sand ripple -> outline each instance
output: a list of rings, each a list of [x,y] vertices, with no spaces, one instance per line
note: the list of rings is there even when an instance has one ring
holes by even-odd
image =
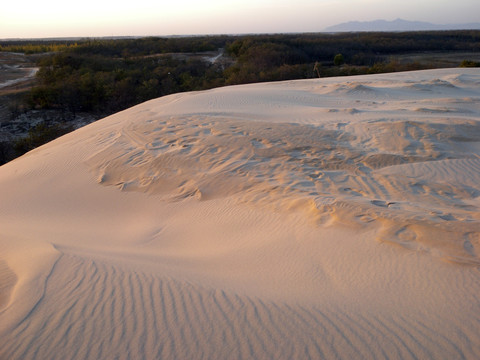
[[[309,307],[286,303],[266,301],[221,290],[210,289],[133,268],[65,253],[58,262],[47,284],[46,295],[25,321],[2,340],[1,357],[7,359],[80,359],[101,358],[134,359],[271,359],[396,358],[400,359],[423,358],[469,358],[478,351],[479,338],[478,333],[472,339],[472,325],[468,319],[446,327],[431,326],[446,321],[442,313],[428,323],[422,321],[422,312],[401,316],[394,313],[354,311],[330,305]],[[471,339],[470,347],[458,347],[459,339],[467,334]],[[439,336],[444,337],[442,344],[435,341]],[[371,346],[372,341],[382,346]],[[58,307],[59,298],[62,306]],[[434,342],[435,347],[428,346]]]
[[[4,261],[0,259],[0,310],[9,303],[11,293],[17,281],[17,278],[15,274],[8,266]]]

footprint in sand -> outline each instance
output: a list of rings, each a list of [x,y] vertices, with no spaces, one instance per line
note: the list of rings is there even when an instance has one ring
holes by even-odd
[[[376,206],[383,207],[387,208],[388,207],[395,204],[395,202],[388,202],[381,200],[372,200],[371,203]]]
[[[478,233],[466,233],[464,237],[464,242],[463,246],[465,251],[470,255],[473,257],[476,257],[476,249],[480,244],[480,234]]]

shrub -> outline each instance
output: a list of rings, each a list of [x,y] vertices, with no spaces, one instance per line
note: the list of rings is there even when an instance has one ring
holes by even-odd
[[[16,141],[14,145],[14,149],[19,156],[31,150],[55,139],[75,129],[71,126],[62,125],[60,124],[48,125],[44,122],[43,122],[30,129],[27,136]]]
[[[343,64],[344,64],[345,60],[344,62],[344,57],[343,55],[339,53],[340,54],[335,55],[334,60],[334,64],[335,66],[339,66]]]
[[[480,67],[480,62],[476,62],[471,60],[463,60],[461,64],[460,63],[460,67]]]

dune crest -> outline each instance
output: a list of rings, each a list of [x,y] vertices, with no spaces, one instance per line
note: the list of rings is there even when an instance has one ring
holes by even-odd
[[[283,94],[284,100],[317,106],[323,102],[329,104],[333,96],[354,96],[353,102],[358,110],[347,115],[338,107],[331,118],[322,113],[318,117],[300,121],[280,116],[266,118],[241,112],[249,103],[230,105],[231,117],[213,107],[208,115],[201,114],[208,111],[199,105],[198,114],[167,115],[160,111],[151,113],[146,121],[129,123],[116,133],[99,134],[96,142],[111,143],[86,161],[101,184],[115,186],[124,191],[137,191],[160,195],[167,201],[177,201],[190,197],[203,200],[233,196],[239,202],[281,210],[302,210],[316,222],[330,224],[335,221],[352,226],[381,228],[377,240],[430,254],[456,263],[480,265],[479,251],[470,251],[479,247],[477,239],[465,248],[465,238],[480,238],[480,223],[479,208],[464,203],[480,197],[480,193],[472,182],[467,185],[452,177],[454,163],[470,164],[458,172],[471,179],[479,179],[478,151],[480,135],[480,122],[468,112],[465,117],[439,117],[438,115],[462,112],[448,105],[435,110],[445,102],[445,90],[450,91],[449,98],[469,92],[472,81],[460,76],[453,78],[449,75],[441,79],[424,80],[412,86],[433,93],[428,100],[432,109],[413,110],[426,113],[420,118],[394,114],[389,118],[371,119],[367,113],[360,119],[354,118],[366,108],[372,113],[371,97],[392,97],[401,86],[411,88],[409,81],[379,85],[358,81],[331,86],[331,92],[311,98],[303,93]],[[439,173],[434,177],[422,182],[415,176],[403,176],[406,164]],[[417,93],[409,91],[400,100],[390,99],[389,106],[395,108],[397,103],[417,102]],[[432,233],[446,234],[432,239]],[[217,101],[216,90],[209,96]],[[404,229],[410,229],[407,242]],[[332,118],[343,121],[332,125]]]

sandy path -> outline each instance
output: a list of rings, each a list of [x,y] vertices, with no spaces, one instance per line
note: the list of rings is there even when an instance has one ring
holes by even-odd
[[[19,84],[20,83],[27,81],[33,78],[38,71],[40,69],[36,68],[25,68],[23,74],[18,74],[21,76],[20,77],[13,79],[7,80],[1,83],[0,84],[0,89]]]
[[[2,89],[22,83],[29,80],[33,78],[38,71],[39,68],[26,66],[27,64],[31,66],[34,65],[23,54],[11,53],[0,53],[0,89]]]

